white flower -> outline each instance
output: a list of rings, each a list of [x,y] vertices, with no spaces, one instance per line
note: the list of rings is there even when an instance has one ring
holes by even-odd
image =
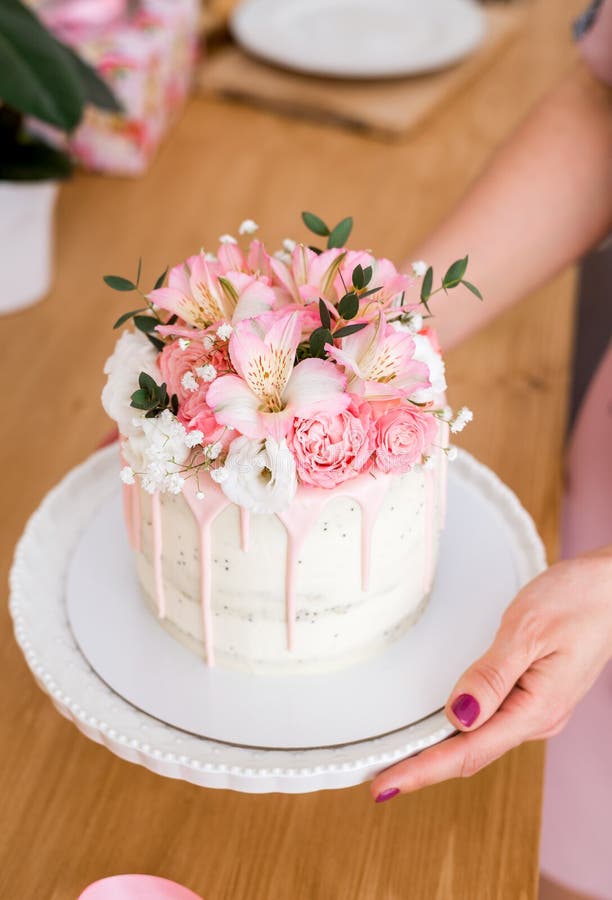
[[[209,252],[205,252],[204,257],[206,262],[217,262],[218,260],[217,256],[213,253]]]
[[[279,250],[274,252],[273,257],[286,264],[290,265],[292,261],[291,255],[283,250]]]
[[[413,261],[411,265],[414,275],[417,277],[424,277],[429,267],[425,261],[421,260]]]
[[[178,342],[181,350],[184,351],[188,348],[191,342],[189,339],[181,338],[180,337]]]
[[[457,448],[453,446],[450,446],[446,451],[447,457],[449,461],[452,461],[456,459],[458,454]]]
[[[203,341],[204,347],[207,349],[211,349],[214,345],[215,342],[213,337],[209,334],[208,334],[204,336]]]
[[[154,418],[141,418],[137,433],[130,436],[122,448],[127,460],[132,468],[142,473],[142,486],[150,493],[169,491],[173,493],[180,492],[183,482],[180,473],[189,453],[186,441],[187,435],[185,429],[172,413],[167,409]]]
[[[222,442],[218,441],[217,442],[207,445],[204,449],[205,456],[210,460],[214,460],[218,458],[223,448]]]
[[[295,250],[296,244],[295,240],[289,238],[285,238],[282,242],[283,249],[286,253],[291,254]]]
[[[181,384],[184,389],[191,392],[194,392],[198,390],[198,384],[193,372],[189,371],[183,375],[181,380]]]
[[[131,396],[138,388],[138,378],[141,372],[145,372],[157,381],[159,377],[156,351],[142,333],[127,331],[121,335],[115,346],[113,353],[105,363],[104,371],[108,378],[102,392],[102,403],[106,412],[117,424],[122,435],[127,436],[137,433],[140,420],[144,415],[130,406]]]
[[[473,420],[473,413],[468,407],[462,407],[458,412],[455,418],[450,425],[450,431],[453,433],[458,433],[462,431],[468,423]]]
[[[203,435],[202,431],[196,429],[191,431],[186,435],[185,439],[185,443],[188,448],[192,448],[196,446],[201,444],[203,440]]]
[[[250,235],[255,233],[259,227],[256,222],[251,219],[246,219],[239,225],[239,234],[242,235],[246,234]]]
[[[425,456],[423,460],[423,469],[427,471],[435,469],[436,464],[436,460],[434,456]]]
[[[228,323],[224,323],[219,326],[216,332],[217,337],[222,340],[228,340],[231,335],[233,330],[232,326]]]
[[[134,472],[130,466],[124,466],[120,472],[120,477],[122,482],[127,485],[135,484]]]
[[[427,335],[413,334],[415,346],[414,358],[426,364],[429,370],[429,378],[432,388],[418,389],[412,397],[418,403],[428,402],[444,394],[447,388],[445,376],[445,365],[441,355],[435,351]]]
[[[224,234],[219,237],[219,242],[222,244],[237,244],[237,241],[235,237],[229,234]]]
[[[200,490],[196,492],[196,499],[200,500],[200,501],[204,499],[205,495],[203,491]]]
[[[203,366],[196,367],[196,372],[199,377],[205,382],[211,382],[215,379],[217,375],[217,371],[213,364],[207,364]]]
[[[252,439],[242,436],[232,440],[224,466],[211,471],[211,476],[222,488],[229,500],[255,513],[272,513],[281,511],[287,507],[295,495],[297,487],[297,481],[295,461],[285,441],[278,442],[269,437],[265,441]]]
[[[397,319],[390,323],[397,331],[401,331],[408,332],[412,334],[416,334],[421,331],[423,324],[423,316],[418,312],[408,312]]]
[[[447,405],[441,410],[440,417],[444,422],[450,422],[451,418],[452,418],[453,414],[452,408]]]

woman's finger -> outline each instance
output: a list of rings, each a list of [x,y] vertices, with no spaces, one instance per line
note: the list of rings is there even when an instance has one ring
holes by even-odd
[[[371,785],[371,793],[378,803],[402,793],[408,793],[448,779],[473,775],[508,751],[528,739],[532,738],[538,729],[535,711],[530,711],[523,691],[517,687],[510,695],[502,707],[490,720],[474,731],[457,735],[415,756],[398,763],[375,778]]]
[[[504,619],[492,645],[459,679],[451,693],[446,708],[447,717],[460,731],[467,731],[481,726],[496,712],[524,673],[534,660],[534,650],[530,641],[526,641],[522,630],[514,628],[511,622]]]

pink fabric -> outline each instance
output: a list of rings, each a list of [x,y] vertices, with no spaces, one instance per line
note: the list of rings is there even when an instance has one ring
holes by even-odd
[[[203,900],[200,896],[173,881],[149,875],[127,874],[105,878],[90,885],[81,894],[77,900]]]
[[[610,663],[594,686],[578,707],[565,730],[548,743],[546,766],[541,854],[541,868],[550,877],[574,890],[589,893],[603,900],[612,900],[612,855],[610,851],[612,830],[612,663]],[[568,488],[564,508],[562,546],[563,556],[570,557],[612,542],[612,343],[596,372],[579,414],[568,455]]]
[[[608,0],[604,0],[593,25],[580,40],[578,46],[586,64],[598,78],[608,85],[612,85],[612,3]]]

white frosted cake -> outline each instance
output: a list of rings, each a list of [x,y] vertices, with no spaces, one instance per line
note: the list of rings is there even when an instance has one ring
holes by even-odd
[[[103,404],[119,425],[126,524],[145,601],[171,635],[211,665],[245,669],[255,673],[318,672],[346,666],[383,650],[415,623],[427,602],[434,579],[440,532],[444,525],[449,430],[458,431],[472,415],[464,409],[454,418],[444,403],[444,368],[432,331],[423,328],[422,310],[432,292],[432,272],[416,263],[414,277],[399,274],[390,261],[344,248],[351,220],[329,229],[316,217],[304,214],[304,222],[330,244],[323,252],[289,242],[271,257],[257,239],[243,252],[235,239],[225,235],[216,256],[200,254],[171,270],[167,288],[160,278],[144,309],[118,321],[134,320],[135,330],[124,333],[107,365]],[[443,284],[448,289],[462,279],[467,259],[447,271]],[[107,276],[110,287],[131,290],[129,280]],[[251,233],[257,226],[247,220],[240,233]]]

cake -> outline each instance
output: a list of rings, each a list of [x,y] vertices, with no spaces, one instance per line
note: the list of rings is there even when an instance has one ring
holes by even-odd
[[[199,252],[160,277],[139,310],[121,315],[115,327],[130,323],[106,364],[102,404],[118,425],[126,527],[144,602],[172,636],[212,665],[264,673],[311,673],[345,667],[380,652],[414,624],[426,605],[434,580],[440,532],[444,526],[450,431],[459,431],[472,416],[465,407],[454,416],[446,404],[444,366],[433,330],[423,325],[433,287],[433,270],[415,262],[412,275],[401,274],[389,260],[346,248],[353,220],[344,218],[333,230],[315,215],[303,213],[304,223],[328,244],[321,249],[288,241],[273,255],[252,235],[258,226],[248,219],[239,227],[245,242],[225,234],[215,255]],[[467,257],[450,266],[439,289],[449,290],[464,281]],[[139,290],[140,268],[136,281],[106,275],[109,286],[123,292]]]

